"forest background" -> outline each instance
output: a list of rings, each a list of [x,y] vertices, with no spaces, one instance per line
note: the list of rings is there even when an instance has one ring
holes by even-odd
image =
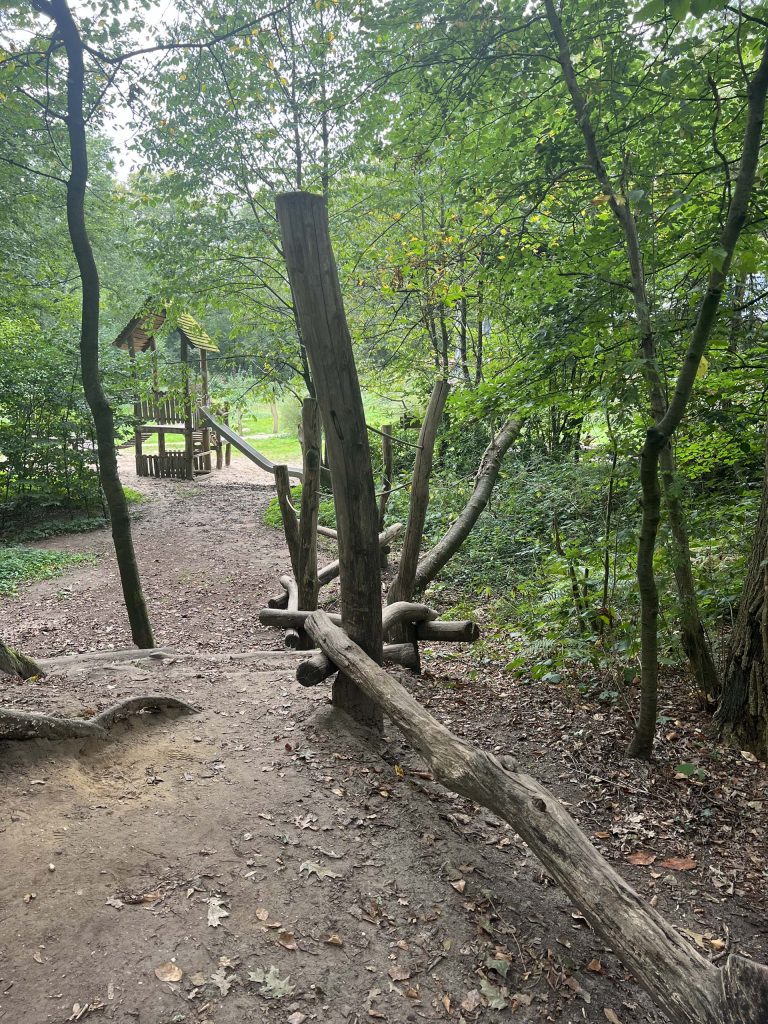
[[[431,601],[481,619],[486,634],[476,660],[492,659],[533,684],[577,684],[620,713],[635,714],[641,665],[641,593],[637,573],[642,508],[637,460],[648,430],[664,418],[714,278],[721,292],[684,416],[661,458],[664,510],[652,564],[658,588],[662,715],[678,714],[664,683],[690,661],[689,683],[740,744],[764,756],[768,745],[768,704],[761,637],[764,605],[741,597],[765,581],[765,520],[760,517],[764,457],[766,277],[765,182],[759,168],[738,242],[725,236],[740,184],[754,87],[765,62],[766,8],[705,0],[591,5],[360,3],[290,0],[284,4],[77,4],[73,10],[83,48],[85,121],[90,168],[85,210],[101,280],[100,327],[102,380],[124,440],[130,437],[131,368],[111,342],[150,295],[196,316],[221,347],[212,360],[212,393],[251,434],[284,434],[257,444],[274,457],[295,458],[299,401],[311,388],[273,217],[275,195],[300,188],[324,193],[371,426],[392,422],[408,440],[438,377],[453,385],[440,432],[425,531],[428,544],[440,537],[468,501],[485,446],[510,417],[522,424],[487,509],[456,557],[430,586]],[[67,230],[65,188],[70,172],[64,46],[49,24],[60,2],[5,7],[0,19],[0,239],[0,407],[2,586],[50,568],[51,561],[19,543],[52,530],[90,526],[104,511],[93,463],[94,429],[79,379],[80,281]],[[169,334],[161,342],[162,373],[171,386],[181,378],[176,347]],[[413,455],[396,445],[395,483],[406,483]],[[404,518],[409,493],[405,486],[391,496],[389,522]]]

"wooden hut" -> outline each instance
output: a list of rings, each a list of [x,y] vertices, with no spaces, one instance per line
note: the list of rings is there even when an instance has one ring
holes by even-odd
[[[177,317],[176,326],[180,340],[180,358],[182,366],[182,389],[179,397],[170,395],[160,387],[157,355],[156,335],[166,322],[166,311],[149,304],[129,322],[112,344],[127,351],[133,367],[137,393],[134,408],[136,471],[139,476],[167,477],[189,479],[211,471],[211,430],[199,415],[199,406],[207,407],[210,399],[207,358],[209,352],[218,352],[218,347],[191,315],[183,313]],[[137,354],[151,352],[153,386],[151,398],[141,398],[138,393]],[[190,349],[196,349],[200,356],[200,391],[194,387],[190,369]],[[158,454],[145,453],[144,444],[157,434]],[[177,448],[173,441],[178,438],[183,439],[183,447]],[[217,468],[223,461],[217,457]]]

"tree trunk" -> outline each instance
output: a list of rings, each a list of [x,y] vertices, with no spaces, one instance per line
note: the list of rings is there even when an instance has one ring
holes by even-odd
[[[519,435],[522,425],[521,421],[509,420],[502,427],[499,433],[493,438],[483,454],[476,477],[474,490],[464,509],[444,535],[418,563],[414,583],[414,592],[423,591],[461,547],[487,505],[499,474],[504,457]]]
[[[387,596],[387,603],[391,604],[397,601],[411,601],[414,591],[419,555],[429,498],[429,486],[435,440],[450,386],[446,380],[439,380],[434,386],[421,428],[413,473],[409,513],[397,575],[390,587]]]
[[[703,299],[669,407],[661,420],[647,432],[641,455],[641,479],[643,511],[637,570],[641,601],[641,712],[635,735],[628,749],[629,756],[646,759],[651,756],[655,729],[658,669],[657,648],[658,593],[654,579],[653,561],[659,518],[660,497],[659,464],[663,452],[684,416],[700,363],[716,320],[722,294],[738,240],[745,221],[754,183],[760,152],[768,78],[768,42],[765,43],[759,67],[748,86],[748,111],[739,170],[725,222],[719,238],[722,261],[710,271],[707,290]]]
[[[393,466],[392,435],[392,425],[383,425],[382,430],[382,452],[383,474],[382,484],[379,499],[379,532],[383,531],[387,507],[391,493]],[[385,569],[388,563],[387,552],[381,549],[381,568]]]
[[[134,643],[140,648],[152,648],[154,642],[133,544],[128,506],[118,473],[113,414],[101,384],[99,358],[100,281],[86,225],[85,196],[88,177],[88,164],[84,112],[85,69],[83,44],[66,0],[41,0],[36,7],[54,20],[66,51],[67,59],[67,123],[71,164],[66,201],[68,229],[82,284],[81,338],[80,343],[81,369],[84,391],[94,422],[101,481],[110,516],[111,529],[124,599]]]
[[[294,579],[298,581],[300,574],[300,534],[297,514],[291,500],[292,497],[288,467],[284,464],[276,464],[273,468],[276,491],[282,519],[284,534],[290,558]]]
[[[741,748],[750,750],[763,760],[768,760],[768,434],[767,434],[765,470],[758,521],[755,532],[747,572],[729,645],[718,711],[716,718],[727,738]]]
[[[454,736],[391,676],[364,654],[323,612],[313,612],[306,622],[308,632],[336,666],[348,673],[382,709],[429,764],[437,780],[451,790],[486,807],[509,823],[527,844],[604,941],[608,943],[675,1024],[765,1024],[768,1012],[768,968],[731,954],[722,972],[703,957],[604,860],[555,796],[532,777],[519,770],[510,757],[502,761]]]
[[[286,265],[320,410],[331,462],[338,537],[342,618],[348,632],[376,662],[381,662],[382,650],[380,555],[378,542],[376,498],[362,398],[329,232],[326,204],[322,197],[299,192],[280,196],[275,200]],[[360,721],[380,730],[382,723],[380,710],[342,673],[338,673],[333,692],[334,703]]]

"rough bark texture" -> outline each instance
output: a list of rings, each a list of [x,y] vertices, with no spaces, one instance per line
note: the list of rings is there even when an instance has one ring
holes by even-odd
[[[298,580],[300,573],[299,555],[300,541],[298,518],[292,503],[290,481],[288,466],[283,464],[275,464],[274,470],[275,487],[282,518],[283,528],[292,568],[294,579]]]
[[[145,710],[178,710],[191,714],[197,713],[197,709],[184,701],[164,695],[142,695],[121,701],[90,719],[63,719],[35,713],[27,713],[9,710],[0,710],[0,740],[32,740],[36,739],[59,740],[86,737],[106,738],[107,731],[117,720]]]
[[[298,571],[297,577],[299,608],[313,610],[317,608],[319,585],[317,574],[317,521],[320,497],[320,473],[321,467],[320,444],[320,425],[318,405],[315,399],[309,398],[304,400],[302,408],[303,446],[303,478],[299,530]]]
[[[747,572],[729,645],[718,711],[716,717],[726,737],[743,749],[749,749],[762,759],[768,759],[768,434],[767,433],[765,472],[762,489],[760,509]]]
[[[332,661],[354,679],[398,727],[429,764],[437,780],[450,789],[485,806],[508,822],[522,837],[598,933],[606,941],[675,1024],[765,1024],[768,1007],[768,968],[731,955],[723,972],[700,955],[658,912],[649,906],[599,854],[556,797],[532,777],[518,770],[511,758],[501,760],[459,739],[424,709],[394,678],[370,659],[322,612],[315,612],[307,619],[307,630]]]
[[[332,472],[338,536],[342,617],[349,633],[376,662],[382,657],[380,560],[375,492],[362,398],[329,233],[326,203],[322,197],[298,192],[279,196],[276,202],[285,258],[303,343],[306,348],[328,448]],[[381,728],[380,710],[341,672],[334,683],[333,701],[362,723]]]
[[[440,380],[434,386],[419,435],[419,445],[414,466],[408,519],[397,574],[388,591],[386,603],[391,604],[397,601],[409,601],[413,598],[420,549],[429,498],[429,485],[436,435],[450,387],[447,381]]]
[[[461,547],[487,505],[499,474],[504,457],[519,435],[522,424],[516,420],[508,420],[485,450],[477,473],[473,492],[464,509],[444,535],[418,563],[413,586],[416,592],[422,591],[436,576]]]
[[[24,679],[45,675],[44,669],[31,659],[0,641],[0,671]]]
[[[108,508],[116,558],[133,641],[139,648],[150,648],[155,645],[142,588],[133,544],[129,511],[118,473],[113,416],[112,411],[101,384],[99,362],[100,280],[87,229],[85,210],[85,197],[88,178],[88,163],[84,111],[85,70],[83,44],[66,0],[45,0],[35,6],[53,19],[66,51],[68,65],[67,76],[67,123],[71,162],[66,201],[68,229],[82,284],[82,304],[80,349],[82,378],[85,396],[94,420],[101,482]]]
[[[280,583],[283,587],[287,597],[287,609],[290,613],[299,610],[299,594],[298,587],[294,579],[289,576],[285,575],[280,577]],[[284,641],[286,647],[292,649],[300,649],[306,645],[302,642],[303,630],[300,632],[298,628],[288,627],[285,632]]]

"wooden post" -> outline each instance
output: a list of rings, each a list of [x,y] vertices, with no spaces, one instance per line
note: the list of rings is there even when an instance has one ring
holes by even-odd
[[[201,383],[202,391],[200,404],[207,409],[210,400],[209,391],[209,377],[207,359],[207,351],[201,348],[200,353]],[[210,428],[204,422],[202,430],[202,448],[204,456],[204,466],[206,470],[210,472],[211,466]]]
[[[383,477],[379,503],[379,532],[383,531],[387,506],[391,492],[393,465],[392,440],[392,426],[388,424],[382,426],[382,447]],[[385,549],[380,548],[380,564],[382,569],[386,569],[388,562],[387,557],[388,553]]]
[[[319,504],[320,472],[320,422],[318,405],[316,399],[306,398],[302,406],[303,459],[303,474],[299,534],[298,573],[299,609],[315,610],[317,606],[319,587],[317,572],[317,523]]]
[[[287,464],[276,464],[273,469],[277,495],[282,517],[284,533],[289,553],[294,579],[298,580],[300,574],[299,557],[300,537],[298,520],[294,506],[292,506],[290,481]]]
[[[193,427],[192,406],[190,386],[189,361],[189,349],[186,338],[181,334],[180,355],[182,367],[182,374],[184,393],[183,397],[184,409],[184,433],[185,443],[184,464],[185,470],[184,475],[186,479],[194,480],[193,437]]]
[[[429,483],[435,439],[449,389],[448,381],[438,381],[434,386],[421,428],[413,475],[409,513],[397,575],[388,592],[387,603],[412,599],[424,526],[429,499]]]
[[[307,353],[323,423],[332,472],[338,534],[342,618],[347,633],[379,664],[382,656],[381,587],[375,490],[362,399],[329,232],[326,204],[323,197],[299,192],[278,196],[276,206],[287,270],[295,301],[298,324]],[[333,703],[359,721],[381,730],[383,719],[378,706],[361,692],[344,673],[339,673],[333,687]]]
[[[225,446],[225,465],[228,469],[231,464],[231,456],[232,448],[231,444],[228,440]],[[229,410],[226,408],[223,419],[225,425],[229,426]],[[238,432],[242,433],[242,428],[240,427]]]
[[[129,338],[129,353],[132,379],[134,388],[134,427],[135,449],[135,462],[137,475],[142,475],[142,466],[143,462],[142,457],[143,452],[142,445],[142,438],[140,426],[142,418],[141,415],[141,404],[139,390],[138,373],[136,363],[136,355],[133,345],[132,338]]]

